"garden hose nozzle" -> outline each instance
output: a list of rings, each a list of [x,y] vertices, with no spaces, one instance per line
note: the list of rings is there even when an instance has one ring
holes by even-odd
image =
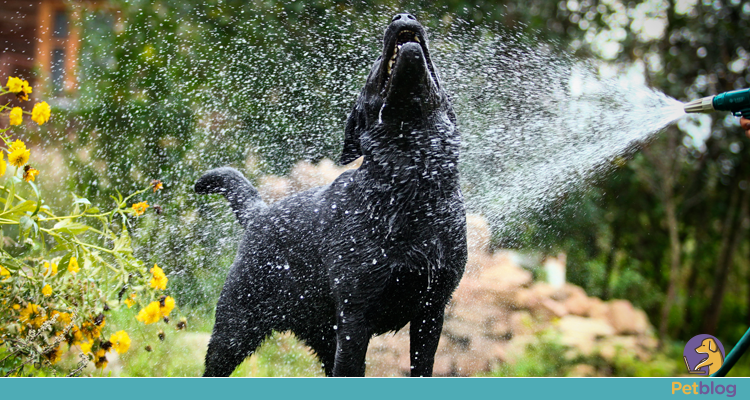
[[[684,106],[685,113],[703,113],[717,111],[729,111],[734,115],[739,117],[750,118],[750,88],[726,92],[714,96],[710,96],[691,101]]]

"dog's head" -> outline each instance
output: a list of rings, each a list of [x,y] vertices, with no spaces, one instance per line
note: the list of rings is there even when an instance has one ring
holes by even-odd
[[[704,354],[714,353],[718,351],[719,351],[719,349],[714,339],[712,338],[708,338],[703,340],[701,346],[697,347],[695,350],[697,353]]]
[[[371,70],[366,83],[348,119],[345,131],[345,142],[340,164],[346,164],[364,154],[368,154],[368,143],[372,141],[378,143],[392,139],[387,134],[400,135],[406,131],[429,130],[432,126],[423,126],[427,122],[440,120],[442,115],[446,124],[455,126],[455,117],[447,95],[444,91],[437,71],[431,60],[424,29],[414,16],[407,14],[397,14],[385,30],[382,53],[375,62]]]

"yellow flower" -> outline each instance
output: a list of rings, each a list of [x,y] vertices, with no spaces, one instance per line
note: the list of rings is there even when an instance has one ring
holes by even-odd
[[[49,284],[47,284],[43,287],[42,292],[45,297],[47,297],[51,296],[52,292],[52,288],[51,287]]]
[[[68,272],[72,273],[76,273],[80,270],[76,257],[71,257],[69,263],[68,268]]]
[[[127,308],[131,308],[135,303],[134,298],[135,300],[136,294],[134,293],[132,293],[129,297],[125,299],[125,304],[129,307]]]
[[[13,107],[10,113],[9,112],[10,125],[19,125],[22,123],[23,119],[22,114],[23,116],[23,110],[19,107]]]
[[[24,170],[23,178],[26,182],[35,181],[35,177],[39,175],[39,171],[34,168],[30,167],[29,168],[28,164]]]
[[[13,166],[20,167],[24,165],[28,162],[30,155],[30,150],[26,149],[25,145],[21,142],[21,147],[14,147],[16,143],[21,141],[16,141],[10,148],[10,152],[8,156],[8,160]]]
[[[149,305],[139,311],[138,315],[136,317],[137,320],[146,324],[151,324],[157,322],[161,319],[161,315],[160,304],[157,300],[153,302],[149,303]]]
[[[91,349],[92,347],[92,343],[88,341],[86,342],[81,343],[80,348],[83,353],[86,354],[92,353]]]
[[[153,268],[149,271],[154,275],[150,282],[150,287],[157,289],[165,290],[167,285],[168,279],[161,268],[156,264],[155,264]]]
[[[50,269],[50,263],[46,261],[44,263],[44,270],[43,274],[46,276],[49,272],[49,276],[53,276],[57,274],[58,272],[58,266],[56,263],[52,263]]]
[[[60,360],[62,351],[60,348],[60,344],[58,346],[43,355],[48,359],[48,361],[52,364],[54,364]]]
[[[46,319],[43,313],[43,309],[39,306],[35,304],[30,303],[20,312],[19,321],[22,327],[28,324],[32,325],[35,328],[39,328],[43,324]]]
[[[19,304],[15,304],[11,307],[15,310],[19,310],[20,309],[20,305]]]
[[[45,101],[36,104],[32,110],[32,120],[40,125],[44,124],[46,122],[50,119],[51,110],[49,105]]]
[[[80,344],[83,339],[83,334],[80,329],[76,326],[73,326],[70,331],[68,335],[68,343],[72,346],[74,346]]]
[[[3,281],[7,279],[10,275],[10,271],[0,265],[0,281]]]
[[[164,297],[160,300],[160,312],[162,317],[168,317],[172,310],[174,309],[175,305],[175,301],[172,297],[168,296]]]
[[[159,190],[163,188],[163,183],[159,180],[152,180],[151,185],[153,187],[153,191],[154,193]]]
[[[27,80],[23,80],[22,84],[21,93],[18,93],[17,96],[20,99],[26,101],[28,100],[28,94],[32,93],[32,89],[29,84]]]
[[[92,342],[102,334],[98,326],[89,322],[84,322],[81,327],[82,334],[90,341]]]
[[[64,312],[52,311],[51,316],[52,317],[56,316],[57,314],[57,319],[56,321],[62,325],[64,327],[65,327],[70,324],[72,320],[71,318],[71,314]]]
[[[7,84],[8,91],[14,93],[18,93],[23,91],[23,82],[20,78],[16,77],[9,77]]]
[[[7,167],[6,163],[4,159],[4,152],[0,151],[0,177],[4,176],[6,171],[6,167]]]
[[[12,152],[17,149],[21,149],[25,150],[26,148],[26,146],[24,142],[20,140],[16,139],[13,143],[12,142],[8,150],[8,152]]]
[[[129,336],[124,330],[120,330],[111,336],[109,340],[111,342],[114,349],[118,354],[122,354],[126,352],[129,348],[131,343]]]
[[[135,212],[135,216],[139,216],[145,213],[146,209],[150,206],[148,204],[145,200],[144,202],[136,203],[132,204],[132,208]]]
[[[95,355],[95,367],[103,369],[107,366],[108,362],[106,358],[106,354],[105,350],[101,349],[98,349]]]

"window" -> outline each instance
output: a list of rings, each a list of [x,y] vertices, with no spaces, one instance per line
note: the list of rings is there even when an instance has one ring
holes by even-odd
[[[54,24],[53,37],[58,38],[66,38],[68,35],[68,16],[65,10],[59,10],[55,12],[53,24]]]
[[[65,48],[55,48],[52,53],[51,74],[53,93],[57,94],[61,93],[64,87],[65,71]]]

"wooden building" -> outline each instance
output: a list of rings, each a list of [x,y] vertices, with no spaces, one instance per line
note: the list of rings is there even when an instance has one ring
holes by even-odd
[[[74,22],[78,15],[70,6],[71,1],[53,0],[5,0],[0,3],[0,44],[2,51],[0,58],[0,84],[5,85],[9,76],[17,76],[30,81],[35,90],[32,95],[44,92],[54,95],[61,95],[76,88],[76,59],[79,43],[79,32]]]

